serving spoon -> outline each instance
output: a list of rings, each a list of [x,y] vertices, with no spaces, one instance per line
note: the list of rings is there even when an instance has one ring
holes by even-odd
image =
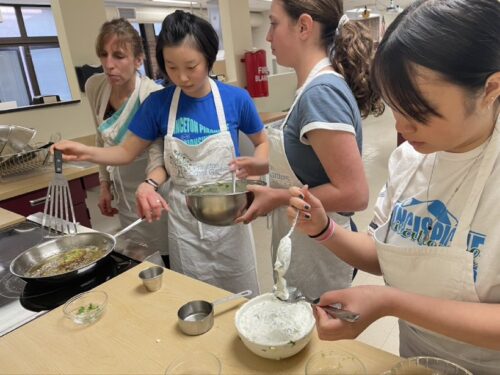
[[[284,299],[278,298],[283,301],[287,303],[295,303],[300,301],[304,301],[310,303],[311,305],[318,306],[325,310],[330,316],[352,323],[357,321],[361,315],[338,307],[334,304],[330,305],[318,305],[320,298],[311,299],[304,296],[298,288],[292,287],[288,288],[289,294],[288,298]]]

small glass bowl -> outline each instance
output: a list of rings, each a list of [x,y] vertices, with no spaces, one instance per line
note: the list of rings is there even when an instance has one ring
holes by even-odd
[[[222,365],[218,357],[212,353],[207,351],[198,350],[193,352],[186,353],[175,359],[168,367],[164,375],[192,375],[196,374],[211,375],[220,375],[221,373]]]
[[[419,374],[426,375],[450,374],[459,375],[472,375],[472,373],[464,368],[452,362],[440,358],[432,357],[420,356],[418,357],[414,357],[408,358],[398,363],[390,370],[389,374],[394,375],[404,374],[419,375]]]
[[[359,358],[352,354],[341,350],[331,348],[333,349],[318,352],[310,357],[306,364],[305,371],[305,375],[323,375],[346,374],[359,375],[366,374],[366,368]]]
[[[102,291],[88,291],[75,296],[66,302],[63,308],[64,315],[78,325],[86,325],[91,324],[100,319],[104,312],[106,307],[108,297],[106,293]]]

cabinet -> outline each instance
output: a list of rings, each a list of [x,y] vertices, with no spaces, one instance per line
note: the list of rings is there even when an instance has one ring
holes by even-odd
[[[31,192],[4,200],[0,202],[0,207],[19,214],[23,216],[27,216],[37,212],[43,212],[47,192],[47,188],[44,188]],[[92,184],[95,184],[95,178],[94,180],[91,175],[69,181],[69,186],[71,193],[76,221],[82,225],[90,228],[91,226],[90,215],[86,205],[86,188],[92,187]]]

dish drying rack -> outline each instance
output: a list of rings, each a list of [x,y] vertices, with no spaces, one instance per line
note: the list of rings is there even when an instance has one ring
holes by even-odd
[[[0,155],[0,178],[2,178],[27,172],[43,167],[48,164],[51,159],[49,149],[53,143],[52,142],[32,150],[26,150],[18,153],[5,155]]]

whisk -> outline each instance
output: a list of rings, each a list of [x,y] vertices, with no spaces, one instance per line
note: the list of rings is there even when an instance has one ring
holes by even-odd
[[[48,231],[47,237],[55,237],[66,234],[77,234],[77,227],[71,195],[70,189],[67,180],[62,173],[62,163],[63,165],[62,152],[59,150],[54,150],[54,160],[55,174],[48,188],[42,220],[42,227],[46,227]]]

